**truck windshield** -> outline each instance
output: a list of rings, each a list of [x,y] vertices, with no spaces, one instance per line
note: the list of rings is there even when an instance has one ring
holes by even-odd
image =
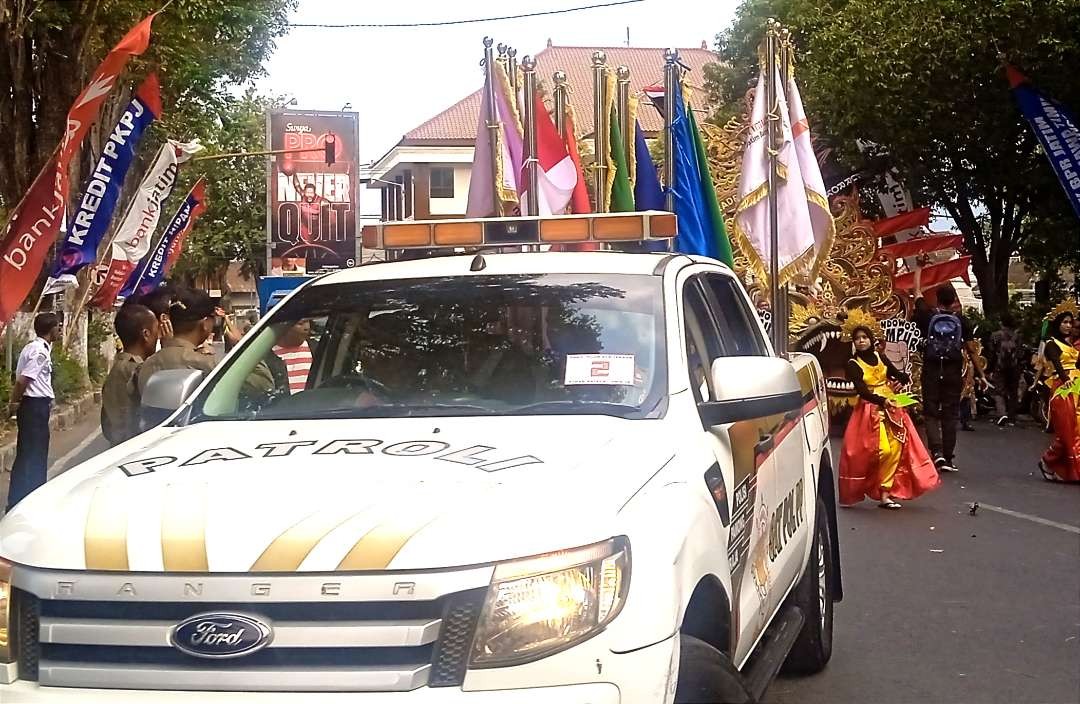
[[[661,411],[666,379],[661,278],[644,275],[585,275],[543,274],[390,280],[322,285],[308,287],[273,312],[267,325],[244,340],[242,348],[193,403],[190,421],[494,415],[571,414],[597,413],[630,418],[652,417]]]

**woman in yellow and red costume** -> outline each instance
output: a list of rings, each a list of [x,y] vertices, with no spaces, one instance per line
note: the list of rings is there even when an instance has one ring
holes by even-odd
[[[875,330],[880,331],[880,327],[871,316],[852,315],[845,326],[853,343],[853,354],[847,365],[847,377],[855,386],[859,399],[845,430],[840,463],[839,482],[840,504],[847,506],[860,502],[866,497],[879,502],[881,508],[896,509],[901,507],[897,500],[911,500],[941,484],[938,473],[908,414],[894,399],[896,385],[909,383],[908,375],[896,369],[891,362],[876,350]]]
[[[1049,413],[1050,426],[1054,434],[1053,442],[1043,455],[1039,465],[1044,478],[1050,481],[1080,482],[1080,388],[1080,371],[1078,367],[1079,350],[1070,343],[1072,328],[1077,325],[1077,305],[1068,300],[1050,312],[1051,320],[1049,334],[1044,350],[1044,356],[1048,364],[1050,373],[1048,383],[1051,390]],[[1072,391],[1058,394],[1059,388],[1071,386]]]

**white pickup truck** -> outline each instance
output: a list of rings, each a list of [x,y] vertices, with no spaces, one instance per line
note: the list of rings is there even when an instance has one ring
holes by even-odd
[[[205,380],[191,369],[158,372],[145,390],[143,405],[175,411],[165,423],[65,473],[33,493],[0,522],[0,702],[175,702],[222,702],[271,701],[376,704],[755,702],[781,668],[808,674],[824,667],[832,654],[833,603],[842,597],[834,488],[822,375],[812,356],[776,357],[746,294],[729,269],[713,260],[666,253],[578,252],[491,253],[477,248],[464,255],[423,257],[350,269],[315,279],[280,303]],[[399,250],[437,248],[439,237],[423,238],[413,222]],[[270,394],[253,392],[248,376],[269,373],[280,382]],[[636,239],[658,239],[659,226],[646,213]],[[599,233],[620,216],[596,216],[585,223]],[[498,243],[505,247],[519,226],[502,223]]]

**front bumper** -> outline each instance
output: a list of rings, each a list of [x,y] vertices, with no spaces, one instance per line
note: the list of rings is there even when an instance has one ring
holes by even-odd
[[[0,685],[0,701],[4,704],[141,704],[145,702],[187,704],[194,698],[204,704],[230,704],[253,701],[287,704],[469,704],[655,704],[672,701],[678,662],[678,637],[628,653],[616,654],[598,647],[602,636],[535,663],[515,667],[470,671],[462,688],[422,688],[408,692],[370,693],[361,692],[319,693],[240,692],[121,690],[43,687],[34,682],[18,681],[10,685]],[[590,671],[600,681],[564,684],[568,673]]]
[[[317,704],[602,704],[623,704],[618,686],[608,683],[600,683],[530,689],[465,692],[459,689],[440,689],[424,688],[410,692],[388,693],[275,693],[160,691],[133,690],[73,689],[42,687],[30,682],[20,682],[12,685],[0,686],[0,699],[6,704],[89,704],[95,702],[111,704],[141,704],[145,702],[189,704],[193,697],[206,704],[229,704],[252,701],[254,697],[260,702],[290,704],[308,703]]]

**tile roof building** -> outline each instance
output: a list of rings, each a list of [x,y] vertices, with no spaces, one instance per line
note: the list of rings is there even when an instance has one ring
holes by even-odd
[[[382,215],[384,219],[456,217],[464,214],[480,107],[480,88],[405,134],[401,140],[372,166],[368,187],[382,189]],[[558,70],[566,73],[579,138],[590,136],[593,130],[592,54],[598,50],[605,51],[608,67],[627,66],[630,70],[630,91],[638,95],[645,87],[663,83],[664,49],[631,47],[573,47],[555,46],[549,41],[547,47],[535,55],[539,83],[548,93],[553,85],[552,76]],[[679,49],[680,61],[691,70],[685,78],[693,108],[704,109],[704,66],[718,60],[703,42],[699,49]],[[663,119],[644,99],[637,115],[647,135],[653,136],[663,128]]]

